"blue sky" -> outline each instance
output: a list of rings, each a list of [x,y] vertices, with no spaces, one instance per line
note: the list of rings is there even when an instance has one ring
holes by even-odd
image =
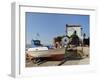
[[[83,32],[86,33],[87,37],[89,37],[89,16],[87,15],[83,15],[67,14],[55,14],[51,13],[53,14],[49,13],[40,13],[26,12],[26,43],[29,44],[30,44],[32,39],[40,39],[43,45],[44,44],[52,44],[53,38],[57,36],[58,36],[62,35],[61,36],[66,34],[65,31],[65,25],[68,24],[80,24],[83,29]]]

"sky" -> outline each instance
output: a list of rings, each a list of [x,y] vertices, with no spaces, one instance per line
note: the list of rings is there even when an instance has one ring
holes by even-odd
[[[46,13],[38,13],[30,12],[26,12],[25,16],[26,14],[26,44],[31,44],[31,40],[34,39],[40,39],[42,44],[47,45],[52,44],[53,38],[57,36],[59,36],[66,35],[65,31],[66,27],[65,29],[66,24],[77,24],[81,25],[82,29],[83,27],[83,32],[87,34],[86,35],[88,38],[90,34],[89,33],[89,15],[84,15],[68,14],[62,14]]]

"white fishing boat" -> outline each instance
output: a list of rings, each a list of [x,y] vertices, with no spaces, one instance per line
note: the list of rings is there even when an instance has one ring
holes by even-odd
[[[41,46],[40,40],[33,40],[31,41],[32,47],[27,49],[26,53],[31,56],[36,57],[49,57],[50,55],[48,49],[48,47]]]

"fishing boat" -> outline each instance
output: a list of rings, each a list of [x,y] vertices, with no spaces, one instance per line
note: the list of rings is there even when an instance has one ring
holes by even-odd
[[[48,49],[49,48],[42,45],[40,40],[31,40],[31,48],[28,48],[26,52],[28,54],[31,56],[36,57],[49,57],[50,55]]]

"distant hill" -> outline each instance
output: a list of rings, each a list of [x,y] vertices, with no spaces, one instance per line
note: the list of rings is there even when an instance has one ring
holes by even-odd
[[[31,46],[31,44],[26,44],[26,48],[30,48]]]

